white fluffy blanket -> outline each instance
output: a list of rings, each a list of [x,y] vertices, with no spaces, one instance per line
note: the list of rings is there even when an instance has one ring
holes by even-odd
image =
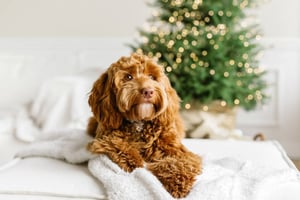
[[[56,77],[47,81],[42,84],[36,96],[31,104],[18,110],[13,120],[14,122],[14,131],[17,138],[26,142],[31,142],[37,139],[44,132],[50,132],[57,129],[76,128],[85,128],[87,125],[87,120],[92,114],[88,105],[88,95],[94,81],[100,73],[99,70],[94,70],[85,71],[80,74],[67,76]]]
[[[130,173],[126,173],[108,158],[104,155],[93,155],[86,150],[85,145],[92,139],[82,130],[65,130],[44,134],[42,138],[17,154],[18,157],[37,156],[45,156],[60,159],[64,159],[68,162],[73,163],[80,163],[88,160],[88,168],[93,176],[103,183],[109,200],[134,200],[138,199],[149,200],[169,200],[173,199],[167,191],[163,187],[157,178],[144,168],[139,168]],[[203,174],[199,175],[193,188],[189,194],[185,199],[192,200],[196,199],[207,200],[262,200],[266,190],[271,191],[274,186],[295,181],[299,181],[298,173],[293,170],[288,170],[272,169],[257,165],[248,161],[240,161],[236,159],[225,157],[221,159],[211,159],[204,155]]]

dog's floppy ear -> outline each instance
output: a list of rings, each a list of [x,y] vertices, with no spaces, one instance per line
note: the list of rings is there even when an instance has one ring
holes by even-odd
[[[177,136],[182,137],[185,135],[184,130],[183,124],[181,119],[179,111],[180,109],[180,101],[181,101],[177,93],[173,87],[172,87],[170,82],[167,76],[165,75],[162,80],[164,83],[165,88],[167,95],[168,101],[168,105],[165,112],[160,115],[159,118],[163,125],[164,124],[166,126],[173,125],[177,131],[179,135]]]
[[[92,88],[89,98],[88,102],[95,117],[98,122],[101,129],[115,129],[119,128],[122,122],[122,117],[118,110],[117,111],[116,98],[114,93],[113,84],[113,74],[109,69],[104,73],[102,74],[98,80],[96,80]]]

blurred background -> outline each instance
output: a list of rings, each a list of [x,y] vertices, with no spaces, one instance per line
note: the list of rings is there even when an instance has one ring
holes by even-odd
[[[121,1],[113,0],[105,2],[98,0],[0,0],[0,36],[11,37],[101,37],[105,36],[132,37],[137,33],[137,28],[143,26],[152,13],[153,9],[146,4],[155,0],[139,0]],[[260,6],[254,10],[257,15],[265,37],[268,38],[300,38],[300,15],[299,11],[300,5],[300,1],[290,0],[283,1],[279,0],[263,0],[258,2]]]
[[[259,7],[250,11],[257,16],[256,21],[261,26],[262,38],[261,43],[266,47],[261,62],[263,66],[268,72],[266,78],[270,85],[268,90],[271,100],[266,104],[250,112],[239,111],[237,119],[237,127],[243,134],[251,136],[257,133],[263,133],[267,139],[274,139],[280,141],[291,157],[300,158],[300,88],[300,0],[266,0],[259,3]],[[156,0],[134,0],[122,1],[112,0],[108,1],[94,0],[0,0],[0,39],[2,43],[8,46],[6,41],[14,41],[14,45],[18,46],[16,41],[26,44],[25,40],[46,39],[51,39],[54,43],[58,40],[73,38],[77,41],[81,39],[92,39],[102,38],[101,41],[108,39],[122,42],[117,48],[122,45],[126,49],[124,42],[131,43],[138,37],[138,28],[145,26],[147,20],[155,10],[147,4]],[[0,66],[1,78],[5,77],[4,65]],[[0,90],[7,90],[7,86],[3,83]],[[97,45],[102,45],[101,42],[93,45],[92,49]],[[0,96],[5,96],[7,91]],[[4,52],[4,47],[0,47]],[[108,50],[113,51],[113,47]]]

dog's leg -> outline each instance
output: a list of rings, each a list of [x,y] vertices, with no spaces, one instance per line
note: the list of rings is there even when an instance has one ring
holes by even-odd
[[[165,188],[173,197],[177,198],[181,198],[186,197],[190,190],[191,190],[196,179],[196,176],[200,174],[201,170],[201,161],[200,157],[192,153],[187,151],[183,152],[178,149],[174,149],[174,154],[162,158],[151,163],[147,164],[147,169],[151,171],[161,182]],[[170,154],[170,149],[168,149],[168,150]]]
[[[136,168],[140,167],[144,167],[144,161],[138,150],[128,143],[124,141],[123,142],[121,138],[114,138],[110,137],[109,139],[95,139],[91,142],[88,145],[88,150],[92,152],[92,153],[105,154],[114,162],[120,166],[123,170],[127,172],[131,172]]]

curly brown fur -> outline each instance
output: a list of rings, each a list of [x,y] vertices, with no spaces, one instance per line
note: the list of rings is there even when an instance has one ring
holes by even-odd
[[[94,116],[90,118],[88,126],[88,133],[96,138],[88,145],[88,149],[94,153],[102,153],[108,155],[112,161],[116,163],[127,172],[131,172],[136,168],[145,166],[149,170],[159,179],[169,193],[176,198],[181,198],[186,196],[191,189],[195,181],[197,175],[201,174],[201,158],[190,151],[182,145],[181,140],[184,136],[183,126],[179,114],[179,104],[180,100],[175,90],[171,87],[170,83],[161,66],[157,65],[154,61],[143,55],[133,53],[130,57],[123,57],[109,67],[106,72],[99,77],[94,84],[89,98],[89,102]]]

